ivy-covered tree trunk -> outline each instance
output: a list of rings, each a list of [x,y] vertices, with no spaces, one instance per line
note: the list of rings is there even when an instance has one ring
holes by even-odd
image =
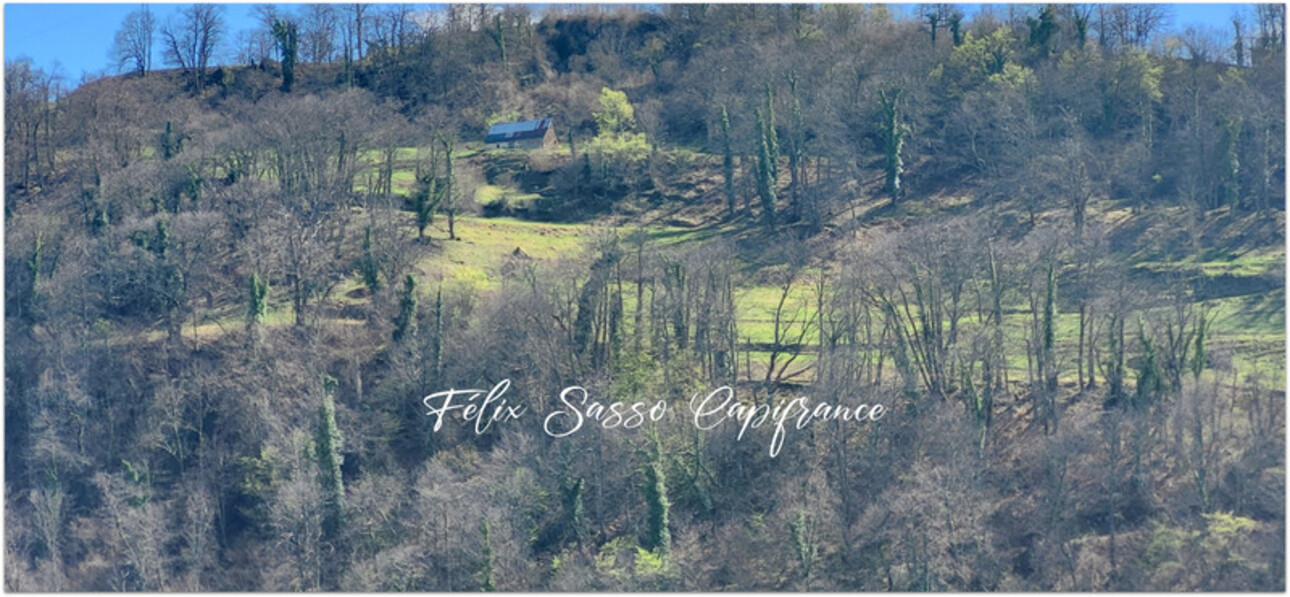
[[[272,32],[277,42],[282,58],[281,66],[282,70],[282,84],[281,89],[283,93],[290,93],[294,83],[294,71],[297,58],[297,26],[293,23],[281,21],[274,21],[272,28]]]
[[[819,545],[817,541],[819,524],[817,519],[807,514],[806,510],[798,509],[795,517],[790,523],[790,534],[793,546],[793,551],[803,576],[801,590],[806,591],[810,590],[813,571],[818,558]]]
[[[21,303],[22,309],[22,317],[29,321],[35,321],[34,313],[40,302],[40,279],[44,264],[45,246],[43,233],[38,232],[34,241],[33,247],[26,265],[29,276],[30,286]]]
[[[1206,341],[1210,323],[1206,312],[1203,309],[1198,316],[1195,325],[1194,354],[1191,366],[1194,381],[1198,383],[1207,361],[1208,357],[1206,350]]]
[[[805,123],[798,91],[798,81],[795,74],[790,74],[789,80],[790,84],[791,118],[788,140],[788,150],[790,181],[792,190],[791,199],[791,219],[795,221],[810,215],[805,204],[805,165],[807,160],[804,147],[805,141]]]
[[[902,92],[901,88],[893,88],[889,94],[885,91],[880,92],[880,102],[882,113],[881,130],[883,137],[885,162],[886,192],[892,199],[894,205],[903,194],[902,180],[903,170],[902,152],[905,140],[910,128],[901,121],[898,102]]]
[[[758,140],[758,165],[756,179],[756,184],[763,210],[763,219],[768,230],[774,228],[775,223],[776,185],[774,177],[774,163],[771,153],[766,124],[760,110],[756,111],[756,122],[759,133]]]
[[[772,186],[778,182],[779,144],[776,128],[776,121],[774,109],[774,96],[770,85],[766,84],[767,107],[764,133],[766,140],[769,159],[770,171],[769,169]]]
[[[655,434],[655,454],[651,461],[645,468],[646,477],[644,487],[648,511],[648,533],[646,547],[664,556],[670,553],[671,537],[669,527],[670,503],[667,496],[666,477],[659,452],[658,439]]]
[[[336,380],[326,375],[323,380],[323,399],[319,411],[319,419],[316,433],[315,446],[318,463],[320,483],[324,492],[326,507],[324,522],[324,534],[330,538],[336,537],[344,523],[345,517],[345,495],[341,467],[343,458],[340,452],[342,437],[335,420],[334,392],[337,385]]]
[[[367,288],[374,295],[381,290],[380,265],[373,252],[372,245],[372,231],[371,226],[366,226],[362,246],[363,254],[358,260],[357,266]]]
[[[433,350],[433,374],[436,381],[442,377],[443,373],[443,355],[444,315],[442,289],[441,285],[436,292],[434,319],[434,332],[432,348]]]
[[[721,108],[720,120],[723,145],[723,164],[724,186],[729,216],[733,218],[736,210],[736,195],[734,181],[734,159],[732,147],[730,123],[726,107],[724,104]]]
[[[941,14],[935,7],[933,10],[924,16],[929,25],[929,33],[932,46],[935,47],[937,40],[937,32],[940,25]]]
[[[443,195],[438,183],[438,166],[437,151],[432,143],[428,172],[419,176],[419,182],[417,190],[412,198],[414,212],[418,229],[418,242],[426,243],[425,229],[433,223],[434,214],[438,207]]]
[[[449,240],[458,240],[455,234],[455,217],[459,208],[459,195],[456,186],[453,164],[453,144],[448,136],[442,134],[440,138],[444,148],[445,172],[443,194],[443,199],[439,202],[448,219]]]
[[[585,508],[583,495],[584,483],[583,479],[579,478],[561,488],[561,497],[570,528],[578,544],[582,545],[586,538],[587,532],[587,526]]]
[[[1124,324],[1122,316],[1111,314],[1108,328],[1108,340],[1110,359],[1106,366],[1106,379],[1108,387],[1107,403],[1117,404],[1124,399],[1123,374],[1125,359],[1124,336]]]
[[[178,153],[178,141],[174,135],[172,121],[166,121],[164,131],[160,137],[160,147],[163,160],[170,160],[174,155]]]
[[[417,282],[412,274],[408,274],[405,279],[399,303],[399,311],[394,320],[393,341],[400,342],[417,334],[417,328],[416,314],[417,308]]]
[[[1054,353],[1055,341],[1056,291],[1055,268],[1050,263],[1047,273],[1045,297],[1043,312],[1041,347],[1042,354],[1040,358],[1045,421],[1044,426],[1047,433],[1056,433],[1058,420],[1057,395],[1057,370]]]
[[[497,591],[496,580],[495,561],[491,537],[491,524],[487,518],[483,518],[480,523],[480,539],[481,559],[479,567],[478,578],[480,585],[480,591],[487,592]]]
[[[247,323],[248,329],[254,330],[262,322],[267,310],[267,302],[269,287],[267,280],[262,280],[257,272],[253,272],[248,285],[248,300]]]
[[[510,68],[509,63],[508,46],[502,21],[501,14],[497,14],[494,18],[493,26],[487,29],[487,33],[498,49],[501,61],[507,72]]]

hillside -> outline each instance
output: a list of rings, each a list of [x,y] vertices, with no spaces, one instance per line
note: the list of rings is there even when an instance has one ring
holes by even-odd
[[[896,18],[883,6],[738,5],[556,10],[531,19],[527,7],[453,6],[426,27],[391,5],[370,5],[355,47],[347,24],[320,50],[318,16],[355,10],[301,5],[279,20],[277,49],[235,66],[162,70],[104,78],[51,98],[43,72],[6,64],[5,585],[8,590],[1006,591],[1281,590],[1285,588],[1285,202],[1284,7],[1260,11],[1259,31],[1236,45],[1196,32],[1130,34],[1134,7],[1034,6],[964,18],[950,5],[927,5],[916,20]],[[536,150],[484,148],[489,123],[551,116],[559,144]],[[438,419],[428,396],[451,389],[504,387],[511,382],[488,427],[461,410]],[[797,422],[781,409],[797,397],[832,406],[883,405],[879,420]],[[697,423],[694,397],[733,387],[732,420],[708,428]],[[618,401],[666,412],[637,426],[594,409]],[[547,425],[578,408],[583,428],[562,436]],[[561,398],[570,386],[585,388],[586,402]]]

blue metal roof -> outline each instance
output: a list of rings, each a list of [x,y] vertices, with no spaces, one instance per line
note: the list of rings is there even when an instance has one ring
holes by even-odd
[[[502,142],[543,137],[552,124],[551,118],[494,124],[490,127],[486,136],[485,143],[498,143]]]

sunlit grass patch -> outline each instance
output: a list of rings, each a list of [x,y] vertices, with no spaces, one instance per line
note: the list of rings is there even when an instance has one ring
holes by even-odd
[[[1155,272],[1171,272],[1197,274],[1208,277],[1226,276],[1243,277],[1274,275],[1285,270],[1285,247],[1273,247],[1240,252],[1230,252],[1214,250],[1203,256],[1191,256],[1175,261],[1145,261],[1138,263],[1136,267]]]
[[[500,266],[515,255],[516,250],[531,259],[554,259],[578,254],[591,234],[591,227],[580,225],[537,223],[505,218],[458,217],[454,228],[459,241],[447,240],[447,220],[439,216],[429,231],[438,247],[434,254],[419,264],[419,268],[428,279],[457,280],[474,288],[488,288],[500,280]]]

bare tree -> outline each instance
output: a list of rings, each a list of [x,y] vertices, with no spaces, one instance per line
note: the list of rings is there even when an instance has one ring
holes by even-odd
[[[1256,7],[1259,25],[1259,47],[1265,50],[1272,49],[1285,45],[1285,6],[1274,4],[1261,4]]]
[[[1172,17],[1171,9],[1165,5],[1155,4],[1117,4],[1108,6],[1101,11],[1100,34],[1106,36],[1102,43],[1109,43],[1115,46],[1128,46],[1145,47],[1153,35],[1167,26]]]
[[[917,11],[919,18],[927,23],[931,42],[934,46],[936,44],[938,29],[949,26],[950,21],[954,15],[954,9],[952,5],[948,4],[923,4],[918,7]]]
[[[12,166],[6,169],[5,182],[8,191],[17,188],[29,190],[54,170],[56,153],[53,142],[59,109],[57,101],[63,93],[61,79],[55,74],[36,68],[26,59],[6,63],[4,70],[5,120],[4,138],[6,163]]]
[[[1224,53],[1223,34],[1222,30],[1215,27],[1199,26],[1199,27],[1187,27],[1179,37],[1185,51],[1185,58],[1196,64],[1201,64],[1217,60],[1223,57]],[[1240,23],[1238,19],[1236,27],[1239,34],[1240,28]]]
[[[1037,190],[1046,194],[1056,202],[1065,203],[1070,206],[1077,237],[1082,234],[1087,214],[1088,203],[1099,190],[1099,178],[1092,148],[1079,127],[1072,122],[1069,126],[1070,136],[1053,143],[1050,152],[1036,157],[1030,172],[1038,178]]]
[[[355,3],[345,8],[348,12],[347,16],[352,26],[351,32],[352,38],[351,45],[347,46],[352,50],[351,59],[362,60],[365,55],[364,48],[367,41],[365,37],[364,29],[371,17],[368,13],[369,6],[361,3]]]
[[[226,34],[223,18],[224,6],[212,4],[195,4],[181,10],[179,17],[170,19],[160,30],[164,46],[164,55],[166,62],[181,69],[188,75],[193,90],[200,92],[204,85],[208,68]]]
[[[378,48],[393,57],[399,56],[414,34],[416,29],[416,23],[413,17],[412,5],[408,4],[378,5],[376,14],[371,17],[372,32],[370,43],[374,42]]]
[[[774,273],[779,294],[772,320],[773,340],[768,347],[769,358],[766,372],[763,382],[767,387],[789,381],[813,369],[815,364],[807,364],[791,373],[787,372],[789,368],[803,352],[803,343],[817,328],[818,318],[810,313],[811,297],[803,297],[799,303],[791,303],[790,298],[796,286],[798,275],[804,268],[804,264],[795,263],[785,266]]]
[[[146,3],[141,10],[131,12],[126,17],[121,27],[116,33],[112,53],[120,69],[124,70],[128,68],[140,76],[146,76],[151,69],[151,58],[156,22]]]
[[[304,6],[301,18],[302,25],[300,55],[302,61],[310,63],[321,63],[334,61],[336,53],[336,36],[338,32],[338,16],[335,7],[329,4],[309,4]]]

